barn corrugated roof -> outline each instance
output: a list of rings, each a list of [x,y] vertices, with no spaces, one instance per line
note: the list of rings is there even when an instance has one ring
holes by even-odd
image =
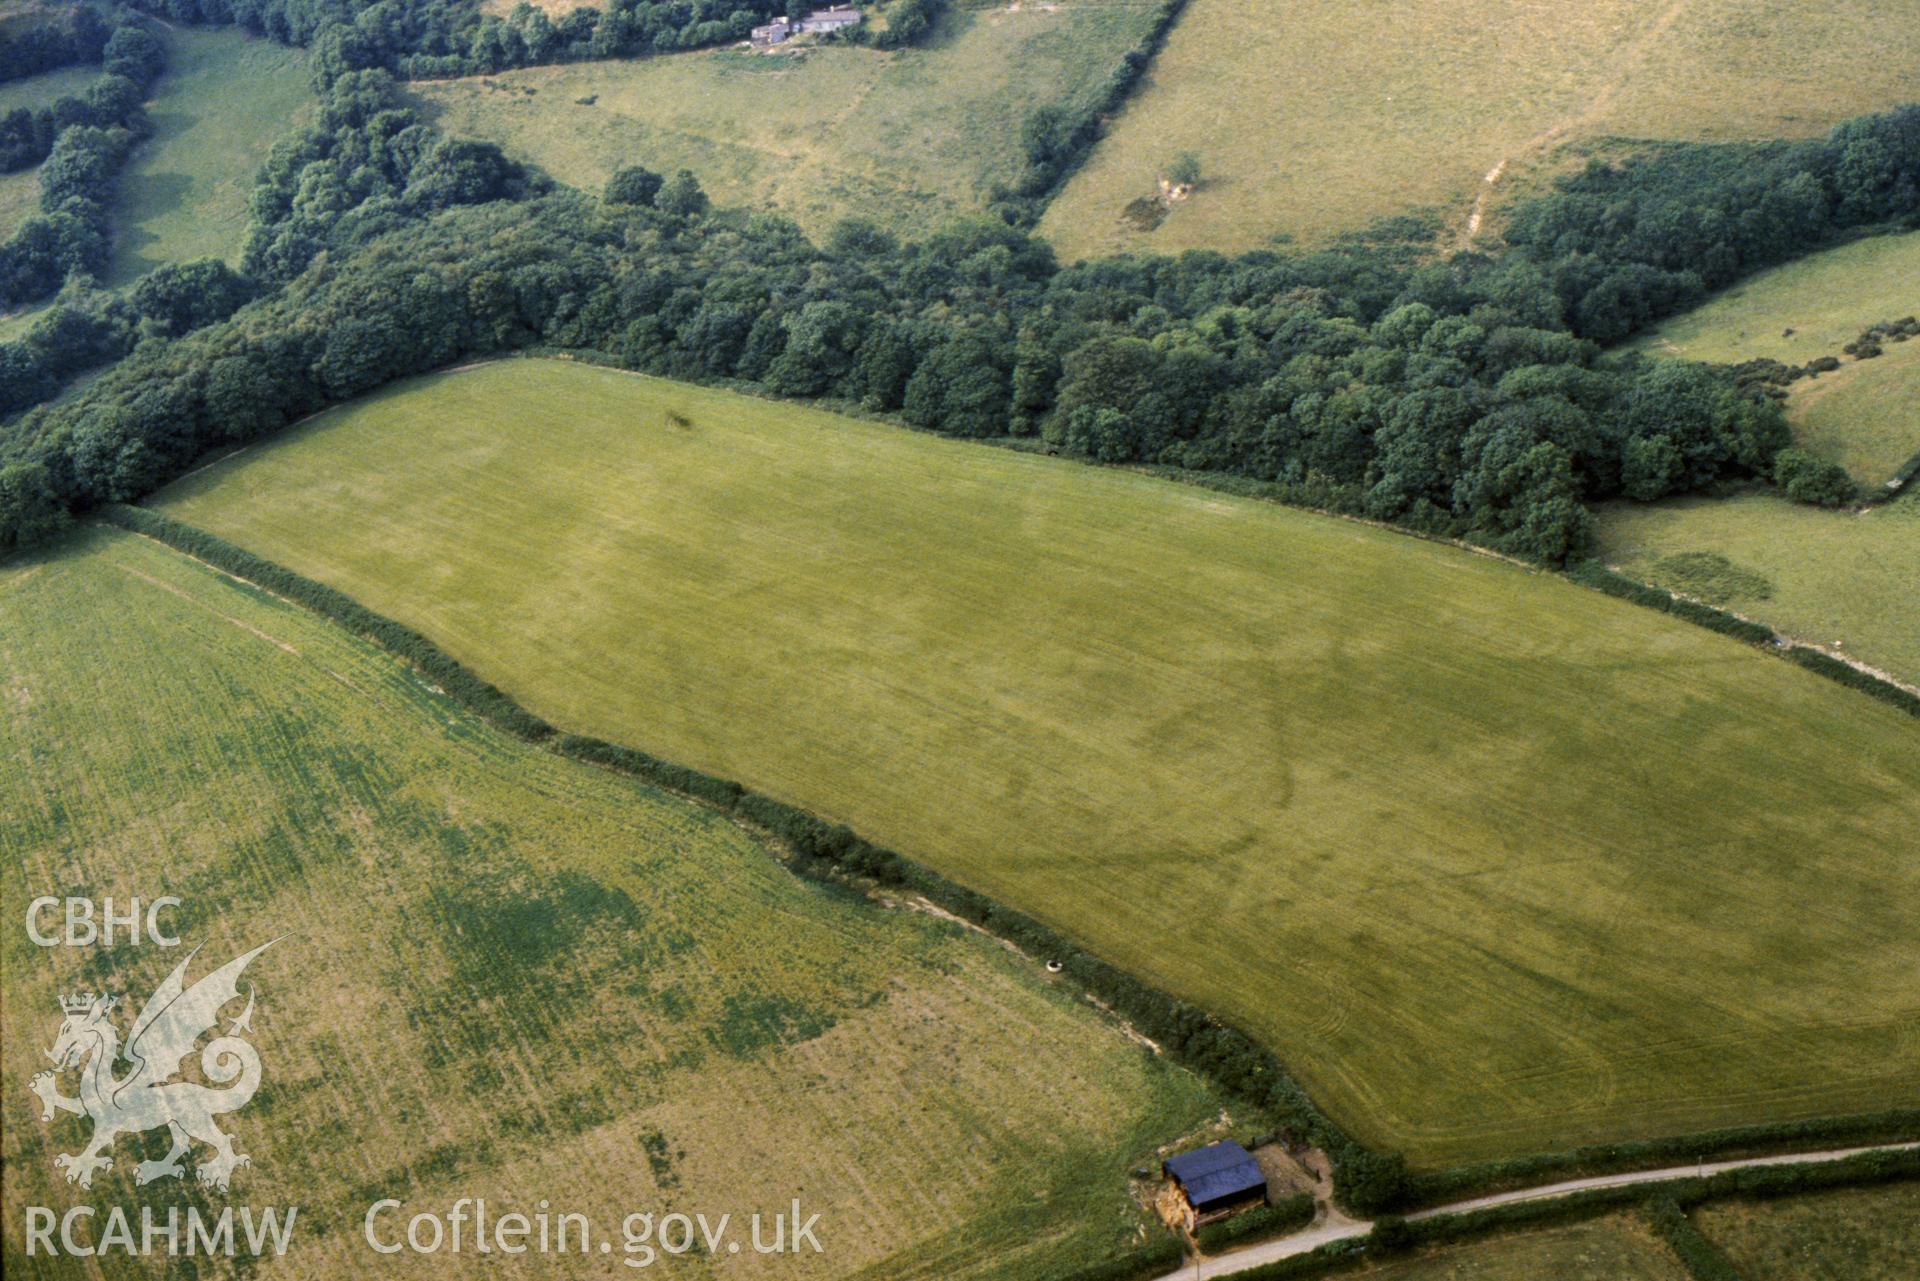
[[[1265,1178],[1254,1158],[1239,1143],[1229,1140],[1169,1158],[1164,1164],[1165,1171],[1180,1183],[1191,1203],[1197,1206],[1244,1193],[1257,1187],[1264,1188]]]

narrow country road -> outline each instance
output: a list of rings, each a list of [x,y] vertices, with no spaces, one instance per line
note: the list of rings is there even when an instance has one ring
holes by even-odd
[[[1920,1141],[1701,1163],[1575,1179],[1511,1191],[1438,1206],[1406,1215],[1407,1220],[1417,1220],[1569,1194],[1591,1189],[1656,1183],[1713,1174],[1736,1169],[1833,1161],[1876,1151],[1899,1151],[1920,1148]],[[1312,1251],[1331,1242],[1363,1236],[1371,1230],[1371,1222],[1348,1219],[1334,1211],[1328,1216],[1323,1208],[1323,1217],[1302,1231],[1224,1255],[1208,1258],[1164,1275],[1159,1281],[1195,1281],[1228,1276],[1260,1265]]]

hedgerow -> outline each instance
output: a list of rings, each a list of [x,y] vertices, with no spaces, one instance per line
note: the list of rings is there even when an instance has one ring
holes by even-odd
[[[1920,696],[1822,652],[1805,646],[1793,646],[1784,653],[1788,660],[1838,683],[1868,695],[1916,716],[1920,716]]]
[[[1021,138],[1025,162],[1022,172],[1011,186],[996,186],[991,195],[994,211],[1011,224],[1026,227],[1036,225],[1051,198],[1082,165],[1100,136],[1101,121],[1118,113],[1145,78],[1146,71],[1186,7],[1189,0],[1160,0],[1151,24],[1135,48],[1127,52],[1111,74],[1104,92],[1079,109],[1053,103],[1035,110],[1023,124]]]
[[[105,71],[80,97],[64,97],[37,112],[21,107],[0,118],[0,171],[13,171],[40,162],[40,212],[24,221],[0,250],[0,309],[36,301],[56,292],[72,274],[98,275],[106,266],[112,242],[109,217],[120,168],[128,152],[151,128],[142,104],[146,94],[165,66],[164,46],[142,26],[128,21],[114,28],[101,50]]]
[[[1668,613],[1705,628],[1753,644],[1766,644],[1794,664],[1920,717],[1920,697],[1902,687],[1810,647],[1793,644],[1764,625],[1616,573],[1598,561],[1587,561],[1566,571],[1574,581],[1620,599]]]
[[[51,15],[34,22],[31,11],[0,27],[0,82],[28,77],[69,65],[99,62],[112,29],[94,6],[81,3],[60,16]]]
[[[1305,1227],[1314,1220],[1317,1202],[1311,1193],[1297,1193],[1270,1204],[1236,1214],[1228,1218],[1201,1226],[1194,1235],[1202,1251],[1216,1253],[1258,1240],[1285,1235]]]
[[[1696,1229],[1680,1205],[1669,1197],[1659,1197],[1648,1206],[1647,1219],[1652,1230],[1672,1249],[1694,1281],[1742,1281],[1741,1276],[1723,1252]]]

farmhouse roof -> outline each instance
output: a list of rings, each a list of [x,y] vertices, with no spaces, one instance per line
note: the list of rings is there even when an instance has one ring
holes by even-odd
[[[1264,1189],[1265,1178],[1256,1161],[1239,1143],[1227,1140],[1169,1158],[1164,1164],[1165,1172],[1178,1182],[1189,1200],[1196,1208],[1247,1193],[1256,1188]]]

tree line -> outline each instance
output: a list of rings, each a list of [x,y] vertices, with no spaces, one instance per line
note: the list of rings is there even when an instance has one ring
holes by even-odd
[[[1015,226],[1036,226],[1050,199],[1079,168],[1099,137],[1102,120],[1117,113],[1144,79],[1145,74],[1189,0],[1159,0],[1150,25],[1137,46],[1124,55],[1096,99],[1078,107],[1065,103],[1050,103],[1035,109],[1023,123],[1020,138],[1024,162],[1020,174],[1011,184],[997,184],[990,194],[993,213]]]
[[[1692,147],[1588,171],[1518,212],[1521,238],[1504,252],[1436,259],[1424,244],[1359,238],[1320,252],[1107,259],[1061,267],[1047,244],[991,217],[960,222],[912,244],[852,221],[817,247],[781,217],[711,207],[692,174],[617,173],[606,200],[552,187],[483,145],[444,138],[402,105],[384,71],[341,76],[313,128],[276,149],[257,193],[245,267],[256,286],[279,291],[180,340],[143,345],[80,396],[27,414],[0,444],[11,478],[0,511],[0,543],[17,543],[68,511],[140,495],[187,468],[203,451],[249,438],[395,378],[482,353],[559,347],[668,377],[754,386],[779,395],[856,405],[920,427],[1115,463],[1183,468],[1264,485],[1283,496],[1561,564],[1587,551],[1593,500],[1701,491],[1733,477],[1772,478],[1791,439],[1776,405],[1716,367],[1606,355],[1593,298],[1661,273],[1665,302],[1636,310],[1636,324],[1738,272],[1827,244],[1850,229],[1916,218],[1920,106],[1852,122],[1821,141],[1784,148]],[[1739,209],[1708,228],[1734,257],[1700,253],[1699,210]],[[1662,247],[1666,232],[1688,238],[1686,255]]]

